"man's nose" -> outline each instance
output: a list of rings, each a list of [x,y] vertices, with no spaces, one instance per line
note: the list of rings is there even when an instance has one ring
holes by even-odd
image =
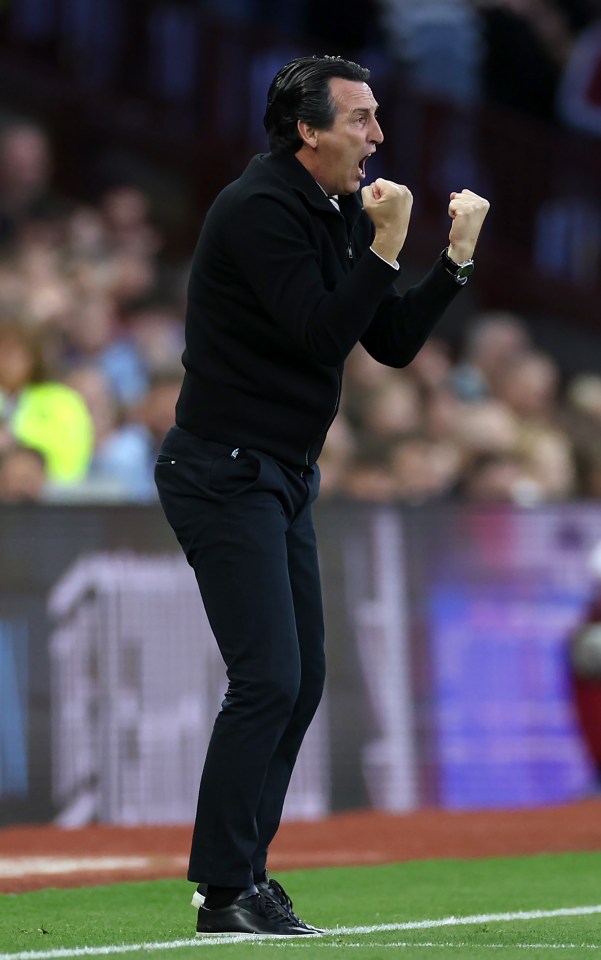
[[[384,136],[381,128],[377,120],[374,118],[370,132],[370,141],[374,143],[379,144],[383,142]]]

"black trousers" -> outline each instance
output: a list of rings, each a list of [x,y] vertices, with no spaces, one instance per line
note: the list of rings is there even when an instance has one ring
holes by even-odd
[[[311,508],[319,487],[318,468],[293,469],[256,450],[239,449],[199,439],[175,426],[166,436],[154,471],[162,507],[195,573],[207,615],[227,668],[228,689],[213,728],[201,779],[187,879],[224,886],[248,887],[266,868],[268,847],[278,828],[287,789],[301,743],[319,703],[325,678],[324,634],[320,580]]]

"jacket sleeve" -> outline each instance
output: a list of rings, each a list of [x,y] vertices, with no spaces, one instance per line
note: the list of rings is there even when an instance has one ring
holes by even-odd
[[[230,207],[231,216],[224,228],[227,251],[264,310],[300,350],[325,365],[339,366],[359,340],[378,361],[391,366],[403,366],[415,356],[443,311],[459,289],[442,267],[434,269],[424,281],[401,296],[393,285],[399,274],[395,269],[367,249],[356,258],[354,269],[343,275],[332,270],[330,276],[324,276],[324,261],[338,257],[332,241],[330,251],[318,250],[325,237],[318,231],[310,213],[297,205],[293,196],[289,203],[268,194],[255,193]]]
[[[425,342],[445,310],[462,288],[446,272],[441,262],[437,261],[427,275],[419,284],[411,287],[401,296],[394,291],[388,293],[381,302],[369,327],[359,340],[374,359],[390,367],[403,367],[412,361]]]

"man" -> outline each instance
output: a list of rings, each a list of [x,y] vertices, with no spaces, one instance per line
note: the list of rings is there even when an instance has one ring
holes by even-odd
[[[393,285],[398,275],[397,257],[405,241],[413,199],[407,187],[382,179],[362,188],[363,209],[357,191],[366,177],[366,163],[383,139],[366,69],[339,58],[301,58],[282,67],[270,86],[265,124],[272,153],[253,158],[241,177],[223,190],[207,214],[192,264],[186,325],[185,374],[173,428],[166,437],[154,471],[162,504],[197,578],[207,614],[227,667],[229,687],[212,733],[201,781],[188,876],[207,896],[198,913],[197,934],[256,933],[286,936],[319,933],[295,915],[289,897],[266,873],[267,850],[276,832],[297,753],[320,700],[324,679],[323,622],[318,563],[310,508],[319,486],[318,455],[338,408],[344,359],[358,341],[379,361],[397,367],[409,363],[472,270],[471,256],[489,204],[468,190],[450,195],[451,242],[426,279],[401,297]]]
[[[49,227],[66,214],[66,203],[52,191],[53,160],[51,146],[46,134],[37,124],[19,120],[9,123],[0,130],[0,246],[13,243],[24,226]]]

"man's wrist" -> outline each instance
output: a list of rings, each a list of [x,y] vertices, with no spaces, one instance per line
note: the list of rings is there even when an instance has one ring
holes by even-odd
[[[462,246],[452,244],[454,243],[450,243],[446,249],[447,256],[456,264],[461,264],[469,260],[473,259],[474,251],[474,247],[470,245]]]
[[[440,256],[443,267],[449,276],[459,285],[464,286],[474,269],[474,261],[470,256],[462,261],[457,261],[449,256],[449,247],[443,249]]]

